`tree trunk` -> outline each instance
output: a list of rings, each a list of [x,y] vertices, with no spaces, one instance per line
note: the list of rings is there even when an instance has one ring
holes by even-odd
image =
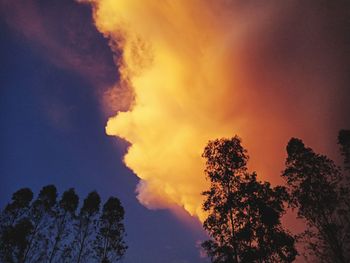
[[[58,242],[59,242],[64,229],[64,223],[67,212],[65,212],[63,216],[62,220],[58,227],[58,232],[56,236],[55,241],[51,254],[50,253],[49,263],[51,263],[56,253]]]
[[[83,250],[84,246],[88,231],[90,220],[88,220],[87,223],[87,225],[84,232],[82,242],[81,242],[79,251],[77,263],[80,263],[81,257]]]
[[[33,242],[38,231],[38,228],[42,220],[42,217],[37,223],[35,226],[32,236],[30,240],[27,248],[25,253],[24,254],[23,259],[18,262],[25,263],[26,260],[29,252],[30,251],[33,244]]]
[[[232,262],[237,263],[238,263],[238,249],[236,243],[234,242],[235,236],[235,231],[233,215],[232,210],[233,209],[229,208],[230,219],[231,223],[232,235],[232,244],[231,244],[234,250],[234,257],[231,257],[235,260]],[[227,191],[227,200],[231,194],[230,185],[228,182]]]

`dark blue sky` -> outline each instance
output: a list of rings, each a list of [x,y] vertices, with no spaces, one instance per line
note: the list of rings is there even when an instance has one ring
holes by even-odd
[[[104,128],[108,116],[102,110],[97,96],[103,87],[117,80],[116,70],[106,40],[102,38],[94,28],[87,7],[66,1],[50,1],[50,6],[43,1],[28,1],[22,6],[3,2],[0,23],[0,119],[1,127],[0,138],[1,142],[0,163],[0,202],[1,208],[9,201],[12,193],[20,187],[30,187],[36,194],[45,184],[55,184],[60,193],[73,186],[82,198],[91,190],[97,190],[105,201],[108,196],[114,195],[120,198],[126,210],[126,222],[128,250],[124,263],[162,263],[201,262],[196,242],[205,237],[198,222],[192,220],[191,227],[178,219],[168,211],[150,211],[140,205],[136,199],[134,191],[138,178],[122,164],[122,157],[127,147],[126,143],[105,135]]]

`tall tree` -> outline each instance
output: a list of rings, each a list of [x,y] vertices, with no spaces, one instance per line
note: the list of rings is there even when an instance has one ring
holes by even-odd
[[[345,230],[347,234],[345,240],[349,241],[345,245],[346,249],[350,252],[350,130],[341,130],[338,135],[338,143],[340,146],[340,151],[344,158],[344,178],[341,186],[340,195],[344,203],[344,209],[340,209],[339,211],[347,226]],[[350,259],[350,254],[349,257]]]
[[[31,202],[33,198],[33,192],[28,188],[22,188],[15,192],[12,196],[12,202],[9,203],[2,212],[0,217],[1,219],[1,226],[9,225],[13,225],[16,221],[20,220],[28,211]]]
[[[344,162],[345,166],[346,169],[350,170],[350,130],[341,130],[338,135],[338,144],[340,145],[341,149],[340,149],[342,154],[344,158]]]
[[[229,139],[223,139],[210,141],[204,150],[203,156],[206,160],[206,176],[210,183],[210,189],[202,193],[206,198],[202,208],[209,214],[203,224],[204,228],[213,239],[205,241],[202,245],[214,263],[269,262],[293,262],[297,253],[294,247],[294,238],[282,228],[280,218],[284,211],[284,202],[287,197],[285,190],[281,187],[272,188],[269,183],[264,183],[257,181],[256,174],[249,174],[246,167],[248,159],[247,151],[242,147],[240,138],[236,137]]]
[[[49,255],[48,262],[50,263],[54,261],[56,255],[59,250],[63,251],[66,249],[64,257],[68,260],[71,255],[68,251],[72,248],[66,246],[65,248],[62,243],[62,239],[66,238],[66,236],[72,231],[69,231],[69,227],[72,227],[71,223],[75,216],[75,212],[78,206],[79,202],[79,198],[75,192],[76,191],[72,188],[63,193],[62,197],[55,212],[54,227],[54,238],[51,251]]]
[[[0,259],[5,262],[17,262],[21,260],[26,249],[28,245],[28,240],[30,233],[32,229],[32,225],[27,216],[30,205],[33,198],[33,192],[28,188],[22,188],[15,192],[12,196],[12,202],[9,203],[2,212],[0,218],[1,218],[0,227],[0,243],[2,244],[0,247]]]
[[[83,205],[80,210],[78,217],[77,233],[76,234],[75,241],[77,249],[77,257],[76,262],[78,263],[83,262],[87,262],[87,259],[93,257],[93,239],[95,236],[97,229],[97,221],[100,208],[101,199],[98,193],[94,191],[88,194],[84,201]]]
[[[124,240],[125,234],[125,230],[123,222],[124,216],[124,209],[121,204],[119,199],[115,197],[110,197],[106,202],[103,207],[102,214],[99,220],[99,230],[95,246],[97,252],[97,256],[100,262],[108,263],[120,260],[126,252],[127,247]]]
[[[53,185],[47,185],[42,188],[37,198],[33,203],[30,209],[29,215],[28,217],[32,225],[32,230],[28,241],[28,245],[23,254],[23,258],[19,262],[25,262],[34,261],[38,262],[42,261],[45,254],[46,243],[45,231],[47,227],[48,217],[52,216],[53,208],[56,204],[57,194],[57,188]]]
[[[321,262],[328,262],[341,263],[350,262],[349,223],[349,207],[345,203],[349,197],[348,192],[343,185],[345,178],[339,167],[331,160],[327,157],[316,153],[310,148],[305,146],[301,139],[292,138],[287,145],[287,150],[288,156],[286,162],[286,167],[282,175],[285,179],[287,183],[291,206],[297,209],[299,217],[307,220],[307,228],[301,237],[307,245],[305,250],[310,255],[319,258]]]

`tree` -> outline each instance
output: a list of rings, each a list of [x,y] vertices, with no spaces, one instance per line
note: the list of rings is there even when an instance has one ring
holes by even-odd
[[[52,263],[59,249],[63,239],[72,231],[68,231],[69,223],[72,222],[75,217],[75,212],[78,206],[79,202],[79,198],[75,192],[76,191],[72,188],[63,193],[62,197],[55,212],[54,217],[54,239],[51,252],[50,251],[48,263]],[[71,248],[66,244],[66,246],[61,248],[65,253],[65,258],[66,260],[71,256],[70,253]]]
[[[330,262],[341,263],[350,262],[349,211],[349,206],[345,205],[349,197],[349,191],[343,184],[346,180],[339,167],[334,162],[324,155],[317,154],[310,148],[306,147],[300,139],[292,138],[287,145],[287,150],[288,156],[286,162],[286,168],[281,176],[286,180],[290,197],[290,204],[293,208],[297,208],[298,216],[307,221],[307,229],[301,236],[302,240],[306,243],[306,252],[311,256],[319,257],[321,262]]]
[[[117,261],[122,258],[126,251],[127,247],[124,241],[125,231],[123,222],[124,216],[124,209],[121,204],[119,199],[115,197],[110,197],[106,202],[103,207],[102,214],[99,220],[99,231],[97,237],[95,248],[97,252],[97,256],[100,262],[107,263]]]
[[[5,226],[2,230],[0,242],[1,243],[0,250],[0,256],[1,262],[21,262],[21,258],[22,259],[27,247],[28,247],[30,234],[33,227],[30,221],[26,218],[19,219],[14,225],[9,225]]]
[[[39,262],[42,261],[45,254],[47,243],[47,239],[44,233],[47,227],[48,223],[48,217],[51,217],[53,212],[53,208],[56,204],[57,194],[57,188],[53,185],[47,185],[42,188],[37,198],[30,207],[30,211],[28,217],[32,225],[32,230],[30,233],[29,238],[28,245],[24,252],[23,257],[19,262],[26,262],[30,260]]]
[[[293,262],[297,253],[294,247],[294,238],[281,227],[280,216],[285,212],[283,204],[287,197],[284,187],[272,187],[269,183],[257,181],[256,173],[249,174],[246,167],[248,159],[247,151],[242,147],[240,137],[210,141],[204,150],[203,156],[206,160],[205,176],[210,182],[210,189],[202,193],[206,198],[202,208],[209,214],[202,226],[213,239],[204,242],[202,246],[214,263],[265,262]]]
[[[341,149],[340,148],[342,156],[343,154],[344,160],[344,164],[346,169],[350,170],[350,130],[341,130],[338,135],[338,144],[340,145]]]
[[[15,192],[12,196],[12,202],[7,205],[1,214],[0,243],[3,244],[0,248],[0,258],[5,262],[17,262],[21,260],[26,249],[28,245],[28,240],[32,227],[30,220],[26,217],[33,197],[32,191],[28,188],[22,188]]]
[[[340,195],[344,203],[344,209],[340,209],[338,212],[346,223],[346,227],[344,227],[347,234],[345,240],[349,241],[345,246],[348,251],[350,251],[350,173],[349,175],[350,169],[350,130],[341,130],[338,135],[338,143],[340,146],[340,151],[344,158],[344,178],[340,187]]]
[[[89,257],[90,259],[93,255],[92,247],[92,243],[93,239],[90,237],[94,237],[97,229],[97,219],[100,209],[100,204],[101,202],[100,197],[96,191],[89,193],[85,200],[78,216],[78,220],[77,231],[75,239],[75,243],[77,244],[77,263],[86,262]]]
[[[1,215],[1,225],[3,226],[8,225],[12,225],[17,221],[21,219],[28,211],[28,209],[33,198],[33,192],[28,188],[22,188],[15,192],[12,196],[12,202],[7,205]]]

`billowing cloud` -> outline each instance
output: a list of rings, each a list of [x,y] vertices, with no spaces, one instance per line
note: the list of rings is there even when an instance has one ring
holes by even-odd
[[[131,145],[125,157],[125,162],[141,180],[137,188],[138,200],[149,208],[162,208],[177,205],[182,206],[191,214],[201,217],[201,192],[208,186],[203,174],[204,164],[201,153],[208,140],[220,137],[241,136],[251,156],[251,167],[257,170],[263,179],[278,182],[283,163],[285,145],[291,136],[303,137],[309,144],[324,152],[331,152],[337,130],[350,124],[345,113],[349,111],[348,86],[349,54],[343,51],[347,49],[349,37],[344,37],[349,19],[348,10],[337,1],[325,4],[321,1],[306,3],[291,1],[240,1],[180,0],[176,1],[106,0],[89,0],[93,7],[95,24],[99,31],[110,39],[110,46],[118,55],[116,61],[121,77],[119,85],[132,91],[134,95],[132,107],[127,111],[121,111],[107,122],[106,133],[129,141]]]

